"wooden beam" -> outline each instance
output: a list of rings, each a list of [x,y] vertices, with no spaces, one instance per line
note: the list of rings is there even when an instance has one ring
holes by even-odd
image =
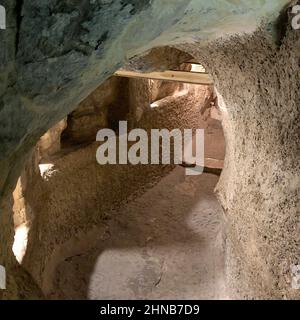
[[[142,73],[124,70],[120,70],[115,73],[115,76],[133,78],[144,78],[157,80],[174,81],[202,85],[213,85],[214,83],[212,77],[207,73],[203,73],[183,71],[169,71],[171,70],[160,72]]]

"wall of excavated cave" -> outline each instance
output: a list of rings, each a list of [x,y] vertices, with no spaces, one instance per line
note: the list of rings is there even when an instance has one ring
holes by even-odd
[[[114,128],[119,120],[128,120],[129,130],[135,128],[143,128],[149,131],[153,128],[180,129],[205,129],[205,151],[206,165],[221,168],[225,154],[225,144],[221,122],[211,117],[214,97],[213,87],[144,79],[128,79],[112,77],[81,102],[77,109],[42,136],[36,147],[32,157],[25,168],[14,192],[15,243],[14,248],[15,255],[24,268],[29,272],[46,295],[51,295],[56,266],[64,260],[88,250],[98,241],[106,236],[106,220],[110,218],[114,210],[130,199],[139,195],[169,172],[175,166],[169,165],[110,165],[100,166],[96,161],[96,151],[99,144],[95,142],[97,131],[103,128]],[[18,241],[25,229],[27,233],[18,248]],[[150,107],[155,102],[155,108]]]
[[[300,74],[299,70],[300,52],[300,33],[287,26],[282,43],[276,45],[270,36],[262,29],[249,36],[232,38],[226,41],[220,41],[201,49],[191,45],[189,52],[202,61],[214,76],[218,91],[223,95],[219,97],[219,104],[222,111],[226,143],[226,157],[223,173],[217,188],[217,193],[224,210],[224,217],[226,228],[226,256],[227,284],[232,290],[234,298],[247,298],[300,299],[299,290],[293,289],[291,283],[293,275],[290,268],[300,263],[300,226],[299,203],[300,185],[299,164],[300,118]]]
[[[292,30],[290,26],[291,17],[280,20],[280,33],[274,24],[281,10],[290,0],[233,1],[221,0],[217,3],[204,0],[152,1],[115,1],[99,5],[99,1],[91,2],[82,8],[72,2],[52,1],[50,11],[45,2],[24,0],[16,11],[16,0],[2,0],[7,12],[8,29],[0,34],[1,51],[0,70],[0,190],[0,264],[6,266],[8,279],[7,291],[0,291],[0,298],[18,298],[41,297],[41,293],[28,273],[18,266],[11,250],[14,236],[12,192],[30,151],[46,131],[69,114],[81,101],[129,59],[153,47],[186,43],[181,48],[205,64],[214,77],[218,91],[224,96],[223,121],[227,145],[225,165],[217,193],[225,211],[228,285],[232,288],[232,295],[241,298],[299,298],[299,291],[291,289],[290,264],[299,264],[299,150],[299,31]],[[160,57],[154,61],[169,66],[168,60]],[[267,26],[254,34],[263,19]],[[72,20],[82,9],[84,13],[79,20]],[[100,36],[99,30],[106,30]],[[300,3],[295,0],[291,4]]]

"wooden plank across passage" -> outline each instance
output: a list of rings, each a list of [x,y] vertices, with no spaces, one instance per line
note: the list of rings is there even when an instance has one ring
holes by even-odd
[[[192,72],[184,71],[171,71],[169,70],[161,72],[157,72],[143,73],[131,71],[123,70],[118,70],[115,74],[115,76],[123,77],[136,78],[144,78],[157,80],[174,81],[202,85],[213,85],[214,83],[212,77],[207,73]]]

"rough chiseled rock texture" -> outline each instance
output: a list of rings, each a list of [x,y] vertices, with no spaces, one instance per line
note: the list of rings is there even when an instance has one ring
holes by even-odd
[[[41,136],[51,127],[62,119],[128,59],[159,45],[178,45],[185,42],[184,50],[204,63],[214,76],[218,90],[223,96],[226,104],[224,126],[227,142],[227,153],[226,166],[218,188],[219,196],[224,207],[227,230],[227,242],[228,278],[236,297],[299,298],[299,292],[291,289],[289,269],[290,264],[299,264],[299,148],[299,43],[300,33],[288,27],[281,28],[279,43],[276,28],[271,24],[250,36],[241,33],[252,34],[263,20],[267,23],[274,21],[282,7],[289,1],[281,0],[230,1],[226,0],[215,1],[185,0],[169,1],[111,0],[85,1],[27,0],[21,1],[5,0],[1,3],[6,7],[8,28],[4,31],[0,30],[0,178],[1,199],[0,210],[0,264],[5,265],[8,272],[8,290],[0,293],[0,298],[20,298],[41,297],[40,292],[28,275],[17,265],[11,250],[13,238],[12,192],[27,154]],[[229,39],[234,33],[236,38]]]
[[[35,167],[37,162],[35,158],[27,165],[15,192],[14,218],[29,227],[27,250],[22,264],[34,278],[48,298],[56,294],[53,279],[55,278],[57,266],[63,261],[75,255],[79,255],[90,250],[96,242],[108,236],[107,223],[113,216],[112,211],[141,194],[173,169],[174,165],[129,165],[101,166],[97,164],[95,157],[98,144],[95,140],[95,129],[93,121],[86,121],[84,128],[72,126],[72,133],[69,143],[65,142],[61,150],[51,155],[45,151],[54,150],[60,140],[52,141],[53,134],[58,130],[57,126],[51,129],[40,140],[37,145],[37,158],[51,165],[44,173],[42,179],[39,173],[32,179],[31,167]],[[143,128],[150,133],[150,128],[184,129],[206,128],[205,156],[209,158],[224,159],[225,143],[221,123],[208,117],[207,113],[213,93],[212,87],[166,82],[164,87],[160,81],[140,79],[124,79],[126,85],[119,93],[114,91],[114,81],[109,79],[83,101],[69,117],[86,113],[92,120],[99,110],[90,111],[91,104],[99,106],[104,110],[111,107],[109,97],[104,102],[99,92],[114,92],[114,97],[117,101],[121,97],[128,96],[128,101],[123,103],[129,107],[125,116],[122,109],[115,113],[123,120],[128,120],[129,128]],[[151,109],[150,104],[153,98],[158,95],[161,99],[157,101],[159,107]],[[135,112],[141,105],[145,107],[141,116],[138,119]],[[89,136],[88,131],[94,137],[90,140],[84,140]],[[102,123],[98,123],[96,130],[102,129]],[[156,89],[162,87],[162,91]]]
[[[241,38],[237,37],[227,41],[214,43],[201,50],[193,47],[189,52],[206,63],[216,80],[216,85],[223,98],[223,124],[226,140],[226,153],[225,168],[217,188],[217,192],[225,213],[228,284],[236,297],[255,298],[272,298],[276,299],[289,298],[300,298],[299,290],[291,289],[291,266],[300,264],[300,232],[299,197],[300,180],[299,173],[300,105],[300,74],[299,70],[300,48],[300,34],[289,27],[280,47],[276,46],[267,34],[261,30],[252,35]]]

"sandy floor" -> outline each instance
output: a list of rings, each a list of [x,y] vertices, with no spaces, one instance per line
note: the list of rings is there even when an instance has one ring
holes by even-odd
[[[221,224],[221,209],[213,193],[213,189],[218,180],[217,176],[206,174],[200,176],[186,177],[183,168],[177,167],[172,173],[138,199],[130,203],[117,213],[115,217],[108,222],[109,228],[106,238],[86,254],[69,258],[59,265],[57,276],[57,298],[77,299],[81,298],[100,299],[226,299],[224,280],[224,257],[222,245]]]

